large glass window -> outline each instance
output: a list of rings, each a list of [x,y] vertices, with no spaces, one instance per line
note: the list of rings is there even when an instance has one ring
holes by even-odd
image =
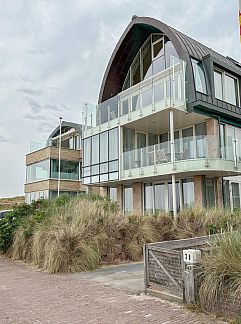
[[[215,71],[214,72],[214,81],[215,93],[215,97],[218,99],[223,100],[223,94],[222,77],[222,73]]]
[[[143,75],[143,79],[145,79],[151,76],[152,74],[152,62],[151,45],[151,40],[149,39],[145,45],[142,50],[142,57]]]
[[[182,187],[183,203],[183,207],[185,208],[192,207],[194,204],[194,183],[193,179],[184,179],[186,180],[182,180]]]
[[[236,95],[237,91],[237,80],[233,78],[228,75],[225,75],[225,87],[226,101],[233,105],[236,105],[237,103]]]
[[[133,188],[130,186],[125,186],[124,189],[124,211],[127,212],[132,212],[133,210]]]
[[[96,135],[92,137],[92,159],[91,163],[94,164],[100,163],[99,162],[99,135]]]
[[[63,179],[75,180],[79,180],[79,163],[80,162],[60,160],[60,178]],[[51,170],[50,177],[53,178],[58,178],[59,162],[58,160],[51,160]]]
[[[27,166],[27,173],[26,177],[27,182],[30,182],[44,180],[49,178],[50,162],[50,160],[45,160],[40,162]]]
[[[224,72],[214,70],[214,78],[215,96],[216,98],[227,102],[233,105],[239,105],[238,94],[238,80],[230,75],[229,75]]]
[[[89,166],[91,163],[91,137],[84,139],[83,143],[84,149],[83,156],[84,154],[84,166]]]
[[[118,147],[119,149],[118,140],[118,128],[114,128],[109,131],[109,160],[113,160],[118,159]]]
[[[196,92],[197,91],[204,93],[207,93],[205,78],[204,70],[203,67],[202,62],[194,59],[192,59],[192,64],[194,76]]]
[[[215,207],[216,203],[215,194],[215,186],[214,179],[212,178],[206,178],[206,200],[207,206],[208,208],[212,208]]]
[[[233,205],[233,209],[240,209],[240,198],[239,187],[239,183],[231,183],[232,191],[232,197]]]
[[[132,71],[131,76],[132,74],[132,85],[134,85],[140,82],[141,81],[140,64],[140,54],[139,52],[132,66],[132,70],[130,71]]]
[[[117,200],[117,188],[115,187],[109,187],[109,196],[112,201],[116,202]]]
[[[130,87],[140,82],[145,79],[162,71],[171,66],[171,56],[178,58],[177,53],[173,45],[169,39],[165,36],[161,34],[151,34],[142,46],[133,61],[128,72],[124,82],[122,90],[125,90]]]
[[[166,210],[166,197],[165,184],[155,184],[154,187],[154,203],[155,213],[158,213],[160,211]]]
[[[150,184],[145,184],[144,187],[144,202],[145,212],[148,213],[153,213],[153,186]]]
[[[103,162],[108,161],[108,131],[101,133],[100,134],[100,162]]]

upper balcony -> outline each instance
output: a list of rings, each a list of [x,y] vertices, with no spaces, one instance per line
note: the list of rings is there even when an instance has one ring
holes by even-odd
[[[241,174],[241,147],[240,142],[231,138],[225,146],[220,146],[219,136],[212,136],[205,136],[187,137],[179,139],[175,139],[172,144],[170,141],[150,146],[124,152],[121,157],[121,165],[120,180],[128,180],[140,178],[145,178],[152,179],[153,177],[160,176],[164,177],[174,173],[190,176],[192,174],[204,174],[208,175],[210,173],[214,176],[229,176]]]
[[[102,103],[96,106],[86,103],[83,106],[82,116],[83,132],[82,136],[85,138],[87,137],[117,126],[122,126],[127,124],[149,116],[169,108],[178,109],[184,111],[186,110],[185,81],[185,62],[178,60],[173,57],[172,62],[173,62],[172,66],[164,70],[121,92],[117,95]]]

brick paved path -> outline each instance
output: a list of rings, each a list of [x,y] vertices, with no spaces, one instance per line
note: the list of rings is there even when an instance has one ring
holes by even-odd
[[[0,258],[0,323],[21,323],[25,324],[32,323],[48,323],[59,324],[66,323],[70,324],[79,323],[112,323],[124,324],[127,323],[163,323],[161,324],[180,323],[191,324],[200,323],[223,323],[204,315],[196,314],[188,311],[180,306],[156,299],[144,296],[131,296],[125,293],[92,281],[83,280],[78,279],[77,276],[63,275],[50,275],[30,267],[19,262],[13,262],[1,257]]]

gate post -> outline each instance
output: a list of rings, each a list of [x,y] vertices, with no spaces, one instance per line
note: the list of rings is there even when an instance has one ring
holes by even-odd
[[[147,293],[147,289],[149,288],[149,282],[148,265],[148,245],[146,244],[144,244],[143,248],[144,264],[144,293]]]
[[[183,286],[184,292],[184,302],[188,304],[193,304],[197,302],[198,300],[197,273],[197,269],[198,269],[197,265],[200,260],[201,256],[201,251],[199,250],[189,249],[191,250],[183,250],[184,272],[184,288]]]

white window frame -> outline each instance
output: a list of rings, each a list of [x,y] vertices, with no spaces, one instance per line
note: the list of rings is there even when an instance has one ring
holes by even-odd
[[[230,104],[233,105],[233,104],[227,101],[226,87],[226,83],[225,76],[227,76],[235,80],[236,82],[236,90],[235,88],[236,99],[237,101],[235,106],[240,107],[240,101],[239,86],[239,82],[238,78],[231,74],[221,70],[217,68],[214,68],[214,73],[216,72],[220,74],[221,74],[222,92],[222,99],[221,99],[214,97],[218,100],[221,100]],[[214,94],[215,92],[215,81],[214,83]]]

